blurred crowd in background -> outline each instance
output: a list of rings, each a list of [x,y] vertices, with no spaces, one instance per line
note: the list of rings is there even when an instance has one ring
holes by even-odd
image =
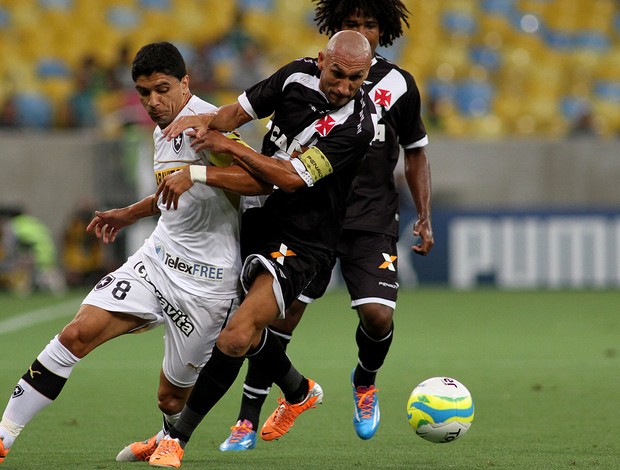
[[[19,207],[8,207],[0,208],[0,290],[6,290],[21,296],[27,296],[34,292],[48,292],[58,295],[63,294],[68,288],[93,285],[105,274],[120,261],[113,259],[105,253],[104,246],[93,234],[84,231],[93,216],[93,209],[88,203],[79,207],[68,221],[59,246],[50,230],[41,220],[25,212]]]
[[[142,128],[151,133],[153,125],[141,106],[131,78],[130,65],[135,52],[145,43],[164,40],[177,44],[187,62],[192,92],[217,105],[233,102],[239,93],[295,57],[314,56],[326,43],[314,24],[314,4],[309,0],[0,0],[0,131],[34,130],[38,132],[90,129],[109,137],[127,136],[127,128]],[[540,138],[592,138],[611,139],[620,137],[620,0],[404,0],[411,14],[410,28],[392,47],[378,51],[414,74],[422,95],[423,115],[430,136],[471,139]],[[85,203],[76,207],[74,217],[68,222],[60,244],[55,242],[46,227],[17,207],[4,207],[0,215],[0,287],[24,294],[39,289],[62,293],[67,286],[90,285],[111,267],[101,244],[84,230],[95,208]]]
[[[188,61],[193,92],[219,105],[234,99],[240,91],[294,57],[315,56],[325,40],[316,33],[311,0],[1,0],[0,11],[0,60],[2,126],[11,127],[64,128],[96,126],[110,132],[127,122],[149,122],[136,102],[128,67],[139,46],[151,41],[168,40],[178,45]],[[425,120],[432,131],[458,137],[550,136],[593,135],[615,138],[620,132],[620,3],[616,0],[404,0],[411,13],[409,30],[393,47],[381,52],[413,73],[423,94]]]

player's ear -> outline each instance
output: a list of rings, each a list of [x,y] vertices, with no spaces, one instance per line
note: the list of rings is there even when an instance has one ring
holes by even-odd
[[[319,71],[322,71],[323,69],[323,65],[325,58],[325,54],[323,51],[319,51],[318,54],[317,63]]]
[[[189,75],[185,75],[181,80],[181,86],[184,93],[189,90]]]

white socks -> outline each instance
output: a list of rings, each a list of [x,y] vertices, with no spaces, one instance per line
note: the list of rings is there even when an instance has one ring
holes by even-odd
[[[54,401],[43,395],[22,378],[18,382],[4,412],[0,426],[0,434],[3,438],[5,448],[10,448],[16,438],[27,423],[43,409]],[[56,335],[36,359],[52,373],[65,379],[69,377],[75,365],[79,362],[79,358],[75,356],[61,344]],[[34,378],[38,374],[42,371],[33,370],[32,365],[27,372]]]
[[[75,356],[67,349],[62,345],[58,339],[58,335],[56,335],[39,355],[36,359],[50,371],[57,375],[66,379],[69,377],[74,367],[79,361],[80,359]]]
[[[181,414],[181,412],[180,412],[173,415],[169,415],[164,413],[162,413],[165,421],[166,421],[166,429],[168,429],[175,424],[178,420]],[[166,430],[162,428],[159,432],[158,432],[156,440],[158,444],[167,433]]]

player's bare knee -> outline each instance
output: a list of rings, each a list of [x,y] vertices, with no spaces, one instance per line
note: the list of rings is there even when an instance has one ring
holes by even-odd
[[[82,359],[89,351],[89,341],[85,341],[84,334],[81,330],[80,326],[74,322],[71,322],[63,328],[58,338],[61,344],[75,356]]]
[[[226,328],[221,333],[218,339],[217,344],[218,347],[223,353],[233,357],[241,357],[248,351],[252,344],[253,336],[251,329],[237,328]]]
[[[163,394],[158,396],[158,406],[161,412],[167,415],[173,415],[181,412],[185,403],[185,396],[180,396],[172,394]]]
[[[393,319],[393,309],[381,304],[365,304],[358,309],[358,313],[363,326],[367,333],[376,338],[382,337],[388,334],[392,327]]]

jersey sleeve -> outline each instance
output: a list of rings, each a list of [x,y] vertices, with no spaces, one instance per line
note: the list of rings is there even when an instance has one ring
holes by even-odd
[[[289,70],[291,63],[282,67],[269,77],[259,82],[246,90],[238,99],[239,103],[247,113],[255,119],[261,119],[272,115],[276,109],[277,104],[283,93],[287,77],[291,74]]]
[[[389,114],[389,117],[396,132],[400,143],[403,148],[410,148],[421,147],[427,145],[428,141],[426,130],[421,115],[421,99],[419,90],[415,81],[412,75],[403,71],[407,84],[407,91],[397,102]]]

